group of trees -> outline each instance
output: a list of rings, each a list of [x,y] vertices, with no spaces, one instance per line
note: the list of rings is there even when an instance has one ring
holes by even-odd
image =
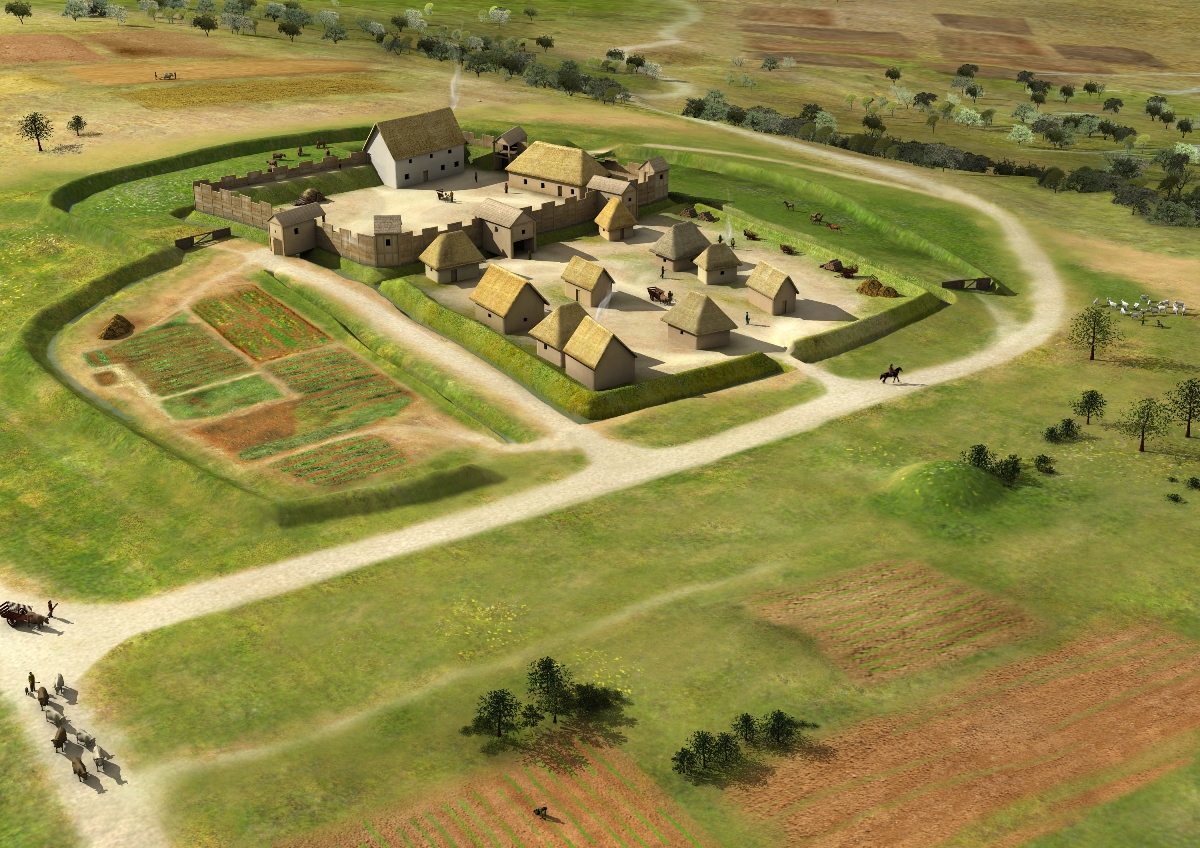
[[[683,747],[672,756],[672,767],[675,772],[693,779],[718,779],[736,777],[751,761],[747,755],[751,752],[789,753],[808,743],[803,731],[818,728],[816,724],[797,719],[782,710],[775,710],[758,719],[746,712],[734,718],[729,731],[714,734],[703,729],[694,732]]]
[[[39,112],[33,112],[22,117],[18,122],[18,135],[25,139],[34,141],[37,145],[39,152],[43,151],[42,142],[49,139],[54,133],[53,123],[47,116]],[[68,130],[75,132],[78,138],[87,126],[87,122],[80,114],[70,117],[66,125]]]
[[[985,445],[977,444],[972,446],[961,454],[962,460],[968,464],[993,475],[1006,485],[1014,485],[1019,478],[1022,467],[1022,459],[1017,455],[1011,454],[1001,459]]]

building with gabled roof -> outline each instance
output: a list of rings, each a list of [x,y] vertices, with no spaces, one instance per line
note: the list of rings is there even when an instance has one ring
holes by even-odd
[[[698,270],[697,275],[701,282],[708,284],[735,282],[741,261],[727,243],[720,242],[715,244],[711,244],[694,260]]]
[[[452,109],[445,108],[380,122],[374,125],[363,147],[383,183],[393,188],[416,185],[465,171],[466,141]]]
[[[548,302],[527,279],[492,263],[486,270],[470,297],[475,306],[476,319],[503,334],[526,333],[542,321]]]
[[[798,290],[790,276],[781,270],[765,262],[760,262],[752,271],[747,279],[748,299],[751,305],[773,315],[789,314],[795,311],[798,295]]]
[[[536,248],[537,229],[535,220],[524,210],[504,203],[494,198],[487,198],[475,209],[474,216],[479,221],[484,233],[483,244],[490,252],[514,259],[518,254],[531,254]]]
[[[588,317],[587,312],[579,303],[571,302],[557,307],[529,332],[529,336],[535,340],[538,355],[560,368],[566,366],[563,350],[581,322]]]
[[[453,283],[474,279],[480,275],[480,266],[486,259],[464,230],[452,230],[438,235],[418,258],[426,266],[426,276],[437,283]]]
[[[599,307],[612,292],[614,282],[607,270],[600,264],[586,260],[577,255],[571,258],[561,275],[564,285],[564,294],[586,307]]]
[[[494,170],[504,170],[510,162],[528,148],[528,137],[523,128],[517,125],[495,138],[492,145]]]
[[[599,226],[599,233],[602,238],[611,241],[623,240],[632,235],[637,220],[633,213],[621,199],[613,197],[609,200],[593,221]]]
[[[592,177],[607,177],[608,173],[598,161],[584,150],[537,141],[532,144],[507,166],[508,182],[511,187],[562,197],[582,197]]]
[[[316,248],[317,218],[324,222],[325,212],[321,205],[313,203],[276,210],[268,222],[268,233],[273,254],[290,256]]]
[[[564,348],[566,374],[593,391],[601,391],[634,382],[636,356],[618,337],[589,317],[585,316]]]
[[[720,348],[729,344],[731,332],[737,325],[709,296],[693,291],[682,294],[677,305],[671,308],[661,319],[667,325],[668,341],[676,345],[697,350]]]
[[[600,194],[602,204],[616,198],[636,218],[638,206],[638,198],[637,183],[630,180],[608,177],[594,177],[587,183],[587,189]]]
[[[650,252],[660,257],[662,264],[670,271],[683,271],[693,265],[695,258],[708,248],[711,244],[696,224],[689,222],[682,222],[673,226],[650,248]]]

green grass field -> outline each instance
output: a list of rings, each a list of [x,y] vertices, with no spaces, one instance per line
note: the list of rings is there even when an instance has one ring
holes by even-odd
[[[13,708],[5,701],[0,701],[0,785],[5,788],[0,794],[0,844],[33,848],[69,848],[79,843],[64,812],[53,797],[46,775],[26,743],[24,731],[16,722]],[[31,699],[18,707],[30,709],[37,708]]]
[[[164,410],[174,418],[184,420],[217,416],[268,400],[278,399],[282,396],[278,389],[257,374],[211,387],[165,399],[163,405]]]

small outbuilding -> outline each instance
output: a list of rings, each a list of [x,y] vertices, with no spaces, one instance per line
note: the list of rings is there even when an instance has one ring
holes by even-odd
[[[637,186],[632,180],[611,176],[597,176],[591,178],[586,186],[589,191],[599,193],[606,203],[613,199],[617,199],[636,217],[638,205]]]
[[[571,337],[579,326],[588,316],[585,310],[580,304],[572,302],[557,307],[529,332],[529,336],[537,342],[537,355],[559,367],[566,367],[563,351]]]
[[[699,350],[719,348],[730,344],[730,331],[738,325],[712,300],[706,295],[694,291],[685,293],[676,305],[660,319],[668,325],[668,340],[672,343],[686,348]]]
[[[518,254],[531,254],[536,248],[536,223],[530,215],[520,208],[511,206],[493,198],[488,198],[477,207],[474,213],[483,231],[483,244],[491,252],[514,259]]]
[[[634,382],[636,355],[611,332],[589,317],[585,316],[564,348],[566,373],[586,387],[595,391],[601,391]]]
[[[599,226],[599,233],[602,238],[611,241],[623,240],[632,235],[637,222],[635,215],[620,199],[615,197],[608,200],[606,204],[593,221]]]
[[[504,170],[511,161],[528,147],[528,137],[523,128],[517,125],[494,139],[492,147],[493,153],[493,170]]]
[[[437,283],[453,283],[474,279],[480,275],[480,266],[485,260],[483,255],[463,230],[454,230],[439,234],[418,258],[426,266],[426,276]]]
[[[317,218],[324,222],[325,212],[319,204],[307,204],[302,206],[285,208],[275,212],[268,222],[268,231],[273,254],[288,256],[310,250],[316,247]]]
[[[795,312],[798,295],[798,290],[791,278],[786,273],[765,262],[761,262],[753,270],[747,279],[748,299],[751,305],[773,315],[789,314]]]
[[[476,319],[503,334],[515,334],[526,333],[543,320],[548,302],[528,280],[497,265],[490,265],[469,298],[475,303]]]
[[[564,294],[586,307],[598,307],[613,291],[613,281],[607,270],[597,263],[588,261],[579,256],[573,256],[562,273],[561,278],[564,282]]]
[[[696,258],[711,245],[696,224],[689,222],[683,222],[673,226],[650,248],[651,252],[660,258],[663,266],[672,271],[682,271],[692,266]]]
[[[726,243],[718,243],[709,245],[695,260],[699,280],[704,284],[731,283],[736,281],[738,269],[741,262],[732,249]]]

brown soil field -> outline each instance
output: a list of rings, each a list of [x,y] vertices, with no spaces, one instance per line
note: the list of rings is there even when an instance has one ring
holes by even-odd
[[[906,45],[912,43],[909,38],[898,32],[874,31],[843,29],[819,28],[784,25],[774,25],[762,23],[749,23],[738,26],[742,31],[754,34],[777,36],[824,42],[848,42],[856,44],[865,44]]]
[[[1015,35],[1032,35],[1032,31],[1024,18],[1002,18],[955,14],[938,14],[933,15],[943,27],[989,33],[1003,33]]]
[[[1200,655],[1195,644],[1171,633],[1135,632],[1080,639],[1056,651],[996,669],[972,685],[921,710],[865,723],[824,741],[821,757],[797,757],[783,761],[764,783],[731,792],[752,814],[774,821],[794,839],[814,848],[872,845],[906,848],[936,844],[993,816],[1002,816],[1019,802],[1030,817],[1105,798],[1140,784],[1135,774],[1194,757],[1194,730],[1200,726]]]
[[[613,747],[598,751],[578,743],[568,745],[575,761],[570,769],[562,768],[552,771],[539,764],[516,765],[486,779],[474,781],[401,809],[359,816],[353,824],[279,843],[279,848],[339,848],[348,844],[404,844],[450,848],[469,845],[590,846],[597,848],[627,848],[635,845],[704,848],[715,844],[631,762]],[[549,819],[535,818],[532,809],[547,805]]]
[[[742,14],[743,19],[754,21],[782,22],[803,25],[830,27],[836,24],[835,12],[829,10],[780,8],[771,6],[750,6]]]
[[[1165,67],[1164,63],[1153,55],[1145,51],[1125,47],[1055,44],[1051,46],[1060,54],[1067,59],[1091,60],[1116,64],[1124,64],[1145,65],[1153,67]]]
[[[212,445],[231,454],[236,454],[242,450],[293,436],[297,428],[295,412],[299,400],[287,400],[262,406],[245,414],[226,417],[196,429],[196,434]]]
[[[103,57],[71,38],[63,35],[41,34],[16,34],[0,36],[0,64],[24,64],[34,62],[92,62],[101,61]]]
[[[118,375],[112,371],[103,371],[95,374],[95,379],[98,384],[102,386],[110,386],[115,385],[118,381]]]
[[[757,613],[772,622],[804,631],[850,676],[862,682],[878,682],[947,663],[1020,638],[1032,629],[1032,621],[1016,608],[989,597],[926,566],[912,563],[881,563],[844,574],[794,595],[772,596],[754,607]]]
[[[1084,265],[1098,271],[1119,274],[1135,281],[1171,292],[1169,299],[1200,302],[1200,259],[1168,256],[1142,251],[1123,245],[1099,240],[1093,237],[1085,238],[1072,233],[1060,232],[1056,234],[1057,240],[1070,248],[1074,259]]]
[[[942,51],[966,56],[971,55],[988,54],[996,56],[1042,56],[1046,54],[1042,47],[1030,39],[1006,35],[968,34],[953,32],[937,32],[936,37],[937,44]]]
[[[362,62],[322,60],[256,60],[239,59],[228,61],[205,62],[135,63],[118,63],[99,65],[86,65],[71,69],[72,73],[83,81],[107,85],[122,85],[155,83],[154,74],[172,70],[178,74],[178,82],[205,80],[276,76],[280,77],[313,74],[355,73],[368,70],[368,66]],[[176,84],[163,82],[163,88]],[[89,50],[89,57],[99,58]]]
[[[170,31],[140,30],[89,34],[86,38],[87,42],[96,44],[122,57],[129,58],[149,58],[160,57],[183,58],[214,58],[235,55],[202,36]]]

